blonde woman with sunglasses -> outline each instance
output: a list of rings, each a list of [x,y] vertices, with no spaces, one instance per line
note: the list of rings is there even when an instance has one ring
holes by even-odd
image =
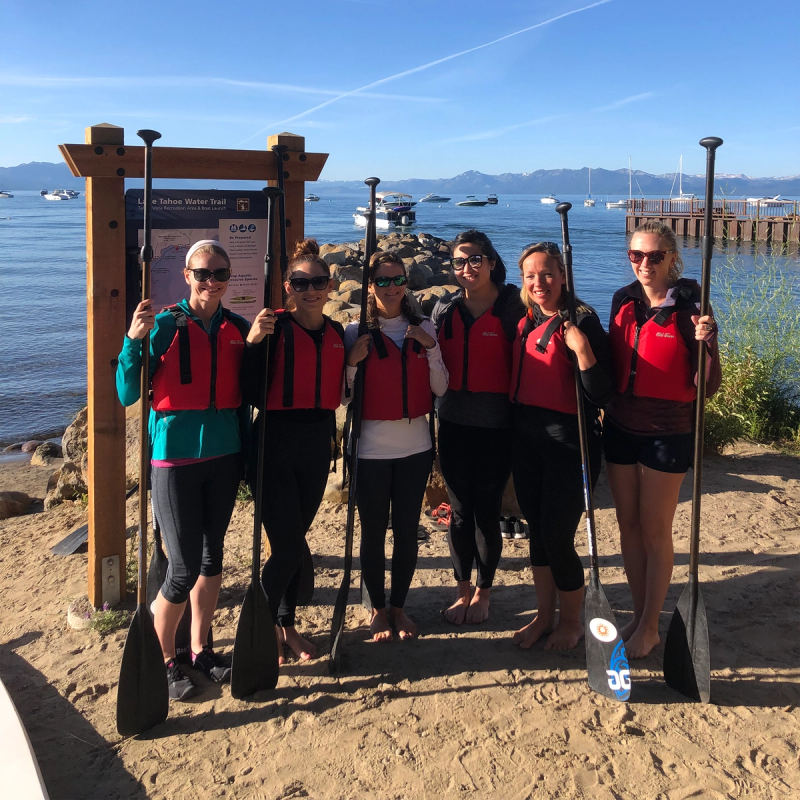
[[[628,255],[636,280],[614,293],[609,330],[616,385],[603,423],[603,441],[609,482],[616,509],[624,565],[633,600],[633,620],[621,631],[629,658],[645,658],[660,642],[658,623],[673,572],[672,526],[681,485],[691,462],[693,447],[693,411],[698,363],[698,340],[707,348],[707,393],[710,398],[722,382],[714,315],[699,316],[700,287],[695,280],[680,278],[683,266],[674,231],[656,219],[639,226],[631,237]]]

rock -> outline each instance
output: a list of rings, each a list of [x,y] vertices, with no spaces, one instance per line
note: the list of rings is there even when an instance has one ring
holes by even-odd
[[[361,289],[361,282],[356,280],[346,280],[340,285],[338,290],[341,292],[351,291],[355,289]]]
[[[71,462],[65,462],[61,468],[51,476],[48,482],[48,491],[44,503],[45,511],[66,500],[74,500],[87,493],[88,489],[83,479],[80,467]]]
[[[43,443],[43,442],[36,440],[29,440],[22,444],[20,448],[22,452],[31,452],[35,451],[37,447]]]
[[[357,316],[359,312],[358,307],[349,307],[328,315],[332,320],[337,322],[346,328]]]
[[[440,287],[447,286],[452,288],[456,292],[460,287],[453,285],[453,275],[449,272],[440,272],[434,274],[427,282],[427,287]]]
[[[425,315],[430,316],[438,300],[455,293],[459,287],[450,285],[432,286],[426,289],[420,291],[414,292],[414,296],[420,305]]]
[[[339,504],[344,504],[348,502],[348,487],[342,487],[342,475],[341,470],[330,474],[323,497],[323,501]]]
[[[3,453],[6,453],[20,451],[24,443],[16,443],[9,445],[2,450]]]
[[[397,244],[399,245],[386,249],[388,249],[397,257],[401,259],[413,258],[417,253],[415,248],[406,244]]]
[[[321,246],[319,250],[320,257],[324,258],[324,256],[337,251],[341,248],[341,245],[336,244],[326,243]]]
[[[351,306],[356,305],[360,305],[362,297],[362,290],[360,286],[358,288],[340,292],[338,299],[342,302]],[[349,281],[346,283],[354,283],[353,281]]]
[[[336,282],[340,285],[350,280],[357,281],[360,286],[362,275],[362,270],[360,266],[336,266],[332,271],[332,276]]]
[[[434,462],[432,470],[425,491],[425,500],[430,510],[437,508],[442,503],[449,503],[449,500],[444,480],[442,475],[438,455]]]
[[[30,464],[33,466],[47,466],[53,464],[55,460],[62,458],[62,447],[56,443],[46,442],[36,448],[31,458]]]
[[[347,260],[347,254],[343,251],[333,251],[323,256],[323,260],[329,265],[344,265]]]
[[[22,492],[12,491],[2,491],[0,494],[0,520],[24,514],[33,501],[28,495]]]
[[[63,435],[61,443],[64,459],[80,465],[83,454],[87,452],[88,448],[88,406],[79,411],[72,423],[68,426]]]
[[[408,285],[411,290],[424,289],[428,284],[428,280],[433,277],[433,273],[431,269],[423,264],[413,263],[407,270],[408,276]]]

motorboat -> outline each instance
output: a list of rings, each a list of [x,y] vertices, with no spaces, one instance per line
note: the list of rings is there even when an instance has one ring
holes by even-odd
[[[387,229],[393,226],[407,227],[416,223],[415,214],[412,207],[415,203],[408,194],[392,192],[378,192],[376,196],[375,221],[376,228]],[[358,207],[353,215],[356,225],[366,228],[367,220],[365,215],[369,207]]]
[[[0,199],[9,199],[14,197],[14,195],[6,191],[4,191],[0,190]]]
[[[440,196],[432,193],[428,193],[427,195],[419,200],[419,202],[435,202],[440,203],[449,202],[451,198],[447,197]]]
[[[780,196],[781,195],[777,195],[773,197],[747,198],[746,203],[760,206],[763,205],[776,204],[780,204],[784,201],[779,200]]]
[[[628,204],[627,200],[622,199],[617,201],[606,201],[606,209],[626,209]]]
[[[49,201],[70,201],[70,196],[61,193],[62,190],[56,190],[51,192],[46,192],[41,195],[45,199]]]
[[[455,206],[483,207],[490,202],[487,200],[479,200],[476,196],[472,195],[468,195],[466,199],[462,201],[457,202]]]
[[[606,201],[606,209],[626,209],[628,206],[628,201],[622,199],[618,201]],[[632,199],[632,181],[631,160],[629,155],[629,200]]]
[[[589,167],[589,185],[587,198],[584,201],[584,207],[594,207],[596,202],[591,196],[591,167]]]
[[[57,192],[65,196],[69,199],[75,199],[79,197],[80,193],[73,190],[66,190],[62,189]]]
[[[321,199],[316,195],[312,193],[310,193],[304,198],[305,202],[317,202]]]
[[[560,201],[552,194],[548,196],[540,199],[540,202],[546,204],[556,204]]]
[[[487,197],[487,203],[497,205],[499,201],[497,195],[495,194],[489,194]]]

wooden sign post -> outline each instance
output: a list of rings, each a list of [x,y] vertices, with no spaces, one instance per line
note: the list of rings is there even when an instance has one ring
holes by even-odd
[[[124,129],[106,123],[86,128],[86,144],[62,144],[59,148],[73,175],[86,178],[87,240],[87,302],[89,539],[88,598],[96,608],[109,600],[125,597],[126,520],[125,507],[125,413],[116,395],[115,378],[117,359],[125,333],[125,178],[143,178],[144,146],[124,146]],[[275,184],[277,175],[276,157],[269,149],[264,151],[155,147],[153,151],[153,177],[170,179],[253,180]],[[304,137],[283,133],[269,137],[269,144],[286,144],[289,148],[284,161],[288,250],[304,235],[304,209],[305,181],[317,181],[328,156],[322,153],[306,153]],[[271,292],[273,304],[280,305],[280,277],[274,276]]]

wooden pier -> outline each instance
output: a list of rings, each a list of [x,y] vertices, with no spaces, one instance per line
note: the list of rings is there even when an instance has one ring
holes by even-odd
[[[759,242],[788,246],[800,244],[800,201],[763,201],[759,203],[742,200],[719,199],[713,201],[713,234],[716,239]],[[650,219],[657,218],[672,228],[677,235],[699,237],[704,235],[705,201],[696,199],[639,199],[628,200],[626,216],[626,233],[632,233],[636,227]]]

